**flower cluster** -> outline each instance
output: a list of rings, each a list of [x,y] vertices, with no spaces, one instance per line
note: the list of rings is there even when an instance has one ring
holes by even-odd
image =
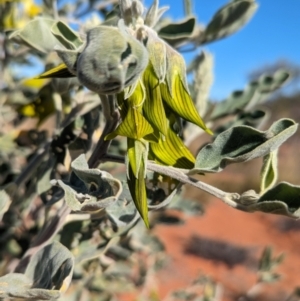
[[[122,121],[117,128],[106,136],[106,140],[112,139],[119,135],[127,137],[128,146],[126,159],[128,184],[134,202],[146,225],[149,226],[145,179],[148,158],[164,165],[190,169],[194,166],[195,159],[180,137],[182,119],[194,123],[210,134],[210,130],[206,127],[195,107],[189,92],[186,76],[186,69],[183,57],[174,49],[162,40],[150,26],[155,24],[159,14],[158,1],[154,1],[145,18],[141,17],[143,10],[139,1],[135,0],[120,1],[121,14],[123,18],[119,20],[118,27],[99,26],[88,32],[86,43],[78,53],[68,51],[56,50],[66,65],[61,66],[54,72],[61,72],[65,68],[77,76],[82,84],[99,94],[115,94]],[[49,75],[49,71],[44,77]]]

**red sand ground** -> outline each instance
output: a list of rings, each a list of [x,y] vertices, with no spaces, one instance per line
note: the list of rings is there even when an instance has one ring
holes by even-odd
[[[253,300],[286,300],[296,286],[300,286],[300,253],[300,241],[299,237],[300,221],[294,221],[284,217],[259,213],[249,214],[232,209],[217,200],[213,200],[206,208],[205,216],[188,218],[184,226],[175,226],[159,225],[155,231],[165,244],[170,260],[166,267],[159,274],[158,287],[159,293],[162,298],[171,290],[183,288],[188,285],[201,274],[205,274],[221,284],[223,288],[223,300],[238,300],[238,295],[244,295],[255,283],[257,278],[256,273],[259,258],[265,246],[272,246],[276,256],[283,252],[287,255],[276,271],[282,275],[282,279],[275,284],[265,284],[262,288],[263,296],[260,292]],[[208,244],[204,239],[200,241],[197,237],[218,241],[228,242],[229,247],[224,246],[217,250],[218,244],[205,248],[199,244]],[[240,258],[238,252],[239,248],[248,250],[251,258],[244,261],[235,263],[234,257]],[[216,259],[202,258],[210,252],[214,254],[219,254]],[[233,254],[232,264],[228,265],[223,261],[230,260],[230,250]],[[194,254],[186,253],[188,244],[192,249]],[[197,256],[197,249],[200,250]],[[222,251],[224,256],[222,261]]]

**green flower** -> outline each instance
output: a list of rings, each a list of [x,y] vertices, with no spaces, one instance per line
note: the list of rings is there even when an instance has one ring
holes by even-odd
[[[145,24],[154,25],[159,14],[158,1],[154,2],[147,15],[145,21],[139,16],[141,9],[136,0],[122,1],[121,11],[125,17],[119,21],[118,27],[99,26],[87,33],[87,43],[78,50],[56,50],[65,64],[42,75],[41,78],[64,74],[69,72],[77,76],[83,85],[100,94],[115,94],[121,117],[121,121],[117,128],[105,137],[106,140],[112,139],[119,135],[127,138],[127,151],[126,160],[128,185],[134,202],[147,227],[149,228],[147,199],[145,177],[146,179],[147,160],[153,160],[163,165],[189,169],[193,168],[195,159],[180,137],[181,119],[194,123],[208,133],[213,134],[206,126],[195,107],[188,90],[185,61],[179,53],[157,36],[156,32]]]
[[[116,130],[109,134],[105,139],[111,139],[119,135],[128,137],[127,168],[127,179],[134,202],[146,225],[149,226],[145,182],[147,158],[164,165],[190,169],[194,166],[195,159],[178,134],[175,128],[180,128],[180,118],[184,119],[197,125],[209,134],[213,134],[205,125],[195,107],[188,90],[186,78],[185,62],[181,55],[159,38],[151,29],[144,26],[143,29],[147,36],[145,45],[149,54],[149,63],[139,80],[134,91],[127,99],[124,95],[126,91],[118,94],[118,104],[122,118],[122,121]]]

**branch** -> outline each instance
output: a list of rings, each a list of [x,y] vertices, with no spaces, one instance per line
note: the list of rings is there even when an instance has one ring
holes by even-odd
[[[237,202],[240,200],[240,195],[237,193],[231,193],[223,191],[215,187],[191,177],[186,174],[190,171],[188,170],[175,168],[173,167],[160,165],[155,163],[152,161],[147,161],[147,169],[160,174],[168,176],[181,182],[185,184],[189,184],[210,194],[222,200],[226,204],[236,209],[246,212],[251,212],[247,207]],[[121,163],[124,163],[124,158],[120,156],[110,155],[106,155],[103,159],[103,161],[109,161]]]

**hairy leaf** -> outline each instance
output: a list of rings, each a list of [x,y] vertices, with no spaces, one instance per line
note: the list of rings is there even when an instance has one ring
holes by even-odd
[[[207,145],[201,149],[197,156],[195,167],[191,173],[204,172],[218,172],[225,168],[229,164],[248,161],[255,158],[264,156],[275,150],[286,140],[296,132],[298,125],[292,119],[281,119],[276,122],[266,131],[260,131],[248,126],[238,126],[227,130],[218,135],[213,143]]]
[[[278,214],[283,215],[297,219],[300,218],[300,186],[294,185],[286,182],[282,182],[274,187],[268,190],[262,195],[260,197],[257,202],[247,207],[253,211],[260,211],[268,213]]]
[[[26,269],[25,274],[29,279],[32,279],[32,288],[41,288],[51,290],[58,290],[61,292],[65,292],[69,286],[72,278],[74,262],[74,259],[70,251],[60,243],[56,241],[52,243],[47,245],[35,254],[32,258],[29,264]]]
[[[148,10],[146,15],[145,18],[145,25],[150,26],[148,27],[153,28],[159,20],[163,13],[169,9],[169,7],[163,7],[159,8],[158,5],[158,0],[154,0],[152,4]]]
[[[94,259],[99,257],[104,254],[108,249],[110,247],[113,245],[117,244],[119,242],[119,238],[117,237],[111,238],[113,239],[103,241],[103,242],[97,245],[93,244],[92,238],[91,240],[82,241],[76,250],[76,254],[75,263],[76,265],[85,262],[85,261]]]
[[[196,24],[196,20],[194,16],[190,16],[185,19],[179,22],[175,23],[171,23],[166,25],[159,30],[158,35],[166,41],[169,43],[167,44],[173,45],[173,46],[185,41],[186,40],[191,37],[194,30]]]
[[[130,196],[126,197],[128,198],[123,198],[123,194],[122,192],[119,200],[112,206],[106,208],[106,211],[113,223],[118,226],[118,228],[124,227],[131,223],[134,219],[137,213],[136,208]],[[123,192],[124,192],[125,189],[123,187]]]
[[[209,92],[213,82],[213,68],[214,62],[213,55],[206,51],[202,51],[200,55],[197,56],[195,60],[194,79],[195,103],[196,108],[201,116],[202,116],[206,113],[207,103],[209,95]]]
[[[80,47],[83,43],[83,42],[78,34],[71,29],[71,28],[61,21],[56,21],[51,28],[51,31],[54,35],[60,42],[62,44],[68,49],[72,49],[74,50]]]
[[[17,187],[14,183],[11,183],[6,186],[7,187],[2,187],[0,190],[0,222],[2,219],[3,215],[9,208],[13,200],[12,201],[12,196],[15,191],[16,191]]]
[[[26,24],[26,25],[23,29],[15,31],[10,35],[10,39],[18,43],[23,43],[28,46],[41,52],[46,53],[52,52],[55,46],[59,46],[63,47],[59,40],[52,34],[51,29],[53,25],[54,25],[56,21],[51,19],[43,18],[40,17],[33,20]]]
[[[28,278],[26,275],[17,273],[11,273],[4,276],[0,277],[0,298],[19,298],[29,300],[55,300],[59,298],[61,294],[59,290],[52,290],[37,288],[32,288],[32,279]]]
[[[115,179],[108,173],[104,171],[100,171],[99,169],[89,169],[84,155],[82,155],[72,162],[71,166],[78,179],[70,183],[66,183],[60,180],[52,180],[52,185],[59,185],[65,191],[65,199],[68,205],[72,210],[76,211],[89,212],[94,213],[114,203],[118,198],[122,190],[122,186],[119,180]]]
[[[250,126],[255,128],[259,128],[263,126],[270,116],[270,113],[268,109],[265,108],[261,109],[243,112],[245,111],[243,111],[236,115],[236,117],[232,120],[228,122],[223,124],[215,129],[213,134],[217,135],[232,127],[237,126],[245,125]]]
[[[45,246],[33,256],[26,269],[25,274],[14,273],[8,274],[0,278],[0,298],[18,298],[30,300],[52,300],[60,298],[61,293],[66,291],[71,281],[73,272],[74,259],[70,251],[57,241],[56,241]]]
[[[211,119],[216,119],[236,112],[245,108],[248,110],[252,108],[256,105],[264,102],[271,93],[280,88],[290,79],[290,74],[287,70],[279,69],[272,75],[264,74],[256,81],[251,82],[244,90],[239,90],[234,92],[225,100],[217,104],[214,109],[211,115]]]
[[[220,39],[232,34],[237,31],[249,21],[255,12],[258,6],[255,0],[238,0],[236,1],[232,1],[230,2],[219,10],[217,12],[207,26],[202,37],[201,44],[207,43],[216,40]]]

